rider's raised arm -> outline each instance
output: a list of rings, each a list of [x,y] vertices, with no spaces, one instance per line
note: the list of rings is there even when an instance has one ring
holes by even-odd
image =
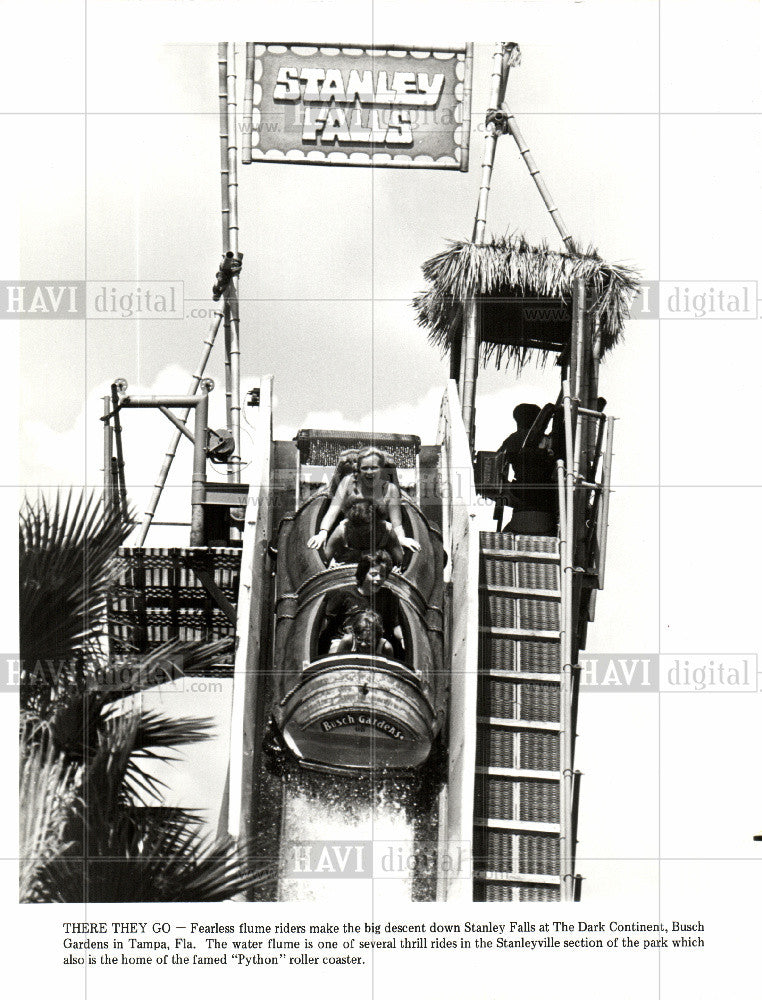
[[[399,537],[404,536],[404,530],[402,522],[400,494],[398,487],[393,482],[389,482],[386,487],[386,496],[388,504],[389,518],[395,533]]]
[[[317,534],[311,537],[307,543],[310,548],[319,548],[325,543],[331,530],[336,522],[343,507],[352,476],[348,475],[340,483],[328,509],[323,517]]]
[[[399,541],[400,545],[413,551],[420,551],[420,545],[415,539],[407,536],[402,521],[400,492],[398,487],[393,483],[389,483],[387,489],[387,499],[388,503],[389,517],[394,533]]]

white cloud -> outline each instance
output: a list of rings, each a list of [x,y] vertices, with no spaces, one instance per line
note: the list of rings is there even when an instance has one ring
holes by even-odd
[[[110,384],[102,383],[92,389],[85,405],[70,428],[57,432],[41,421],[27,421],[21,429],[20,481],[31,487],[82,486],[101,488],[103,483],[103,439],[102,434],[103,396],[110,394]],[[128,495],[140,518],[147,504],[174,430],[168,421],[155,410],[122,410],[125,475]],[[157,513],[157,519],[167,521],[188,521],[190,513],[189,487],[192,462],[192,447],[187,440],[181,439]],[[151,385],[130,384],[129,391],[137,395],[185,394],[191,383],[191,374],[178,364],[164,367]],[[155,544],[181,544],[187,528],[155,529],[148,539]],[[218,390],[210,398],[210,422],[213,427],[224,425],[224,393]],[[224,479],[224,471],[210,464],[209,479]],[[244,438],[250,433],[244,426]]]
[[[424,443],[435,443],[443,386],[434,386],[417,400],[384,408],[378,406],[368,411],[358,420],[348,420],[341,410],[314,410],[307,413],[299,426],[283,423],[274,425],[275,439],[286,440],[292,439],[300,428],[321,428],[337,430],[355,430],[418,434]],[[520,402],[532,402],[541,405],[549,401],[542,387],[511,384],[494,392],[477,395],[477,448],[484,450],[495,450],[506,436],[515,429],[511,410]]]
[[[40,486],[73,485],[100,488],[103,482],[102,397],[110,392],[110,384],[97,385],[71,428],[57,432],[41,421],[27,422],[22,429],[21,482]],[[421,398],[393,406],[370,409],[358,420],[349,420],[340,409],[310,410],[299,425],[275,424],[274,435],[277,440],[291,440],[301,427],[418,434],[424,443],[435,443],[443,387],[431,387]],[[127,410],[122,412],[125,470],[128,495],[140,519],[147,505],[174,429],[159,413],[149,410]],[[518,402],[546,403],[542,388],[512,384],[477,397],[477,449],[494,450],[514,427],[511,412]],[[185,522],[189,521],[192,448],[184,438],[180,443],[155,519]],[[129,390],[135,394],[158,395],[185,393],[192,376],[179,365],[166,366],[151,385],[129,385]],[[148,538],[154,545],[183,544],[187,527],[156,527]],[[211,426],[224,426],[224,393],[219,389],[210,396]],[[252,430],[244,407],[242,430],[244,459],[252,441]],[[225,469],[208,465],[209,480],[225,479]]]

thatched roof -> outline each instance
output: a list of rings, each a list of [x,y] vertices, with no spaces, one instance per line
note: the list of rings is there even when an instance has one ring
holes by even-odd
[[[413,301],[419,324],[429,330],[429,341],[447,353],[454,337],[461,334],[463,300],[474,297],[482,302],[482,361],[493,360],[498,368],[504,363],[522,366],[537,349],[541,360],[558,351],[568,336],[573,281],[582,277],[594,296],[592,311],[599,321],[602,353],[611,349],[620,338],[639,284],[639,274],[625,266],[604,263],[593,248],[584,253],[559,252],[544,245],[532,246],[522,237],[512,236],[479,246],[466,241],[452,242],[447,249],[428,260],[423,266],[423,273],[431,287]],[[526,310],[520,311],[526,299],[545,305],[556,305],[556,317],[550,322],[535,318],[530,332],[519,334],[516,325],[522,326]]]

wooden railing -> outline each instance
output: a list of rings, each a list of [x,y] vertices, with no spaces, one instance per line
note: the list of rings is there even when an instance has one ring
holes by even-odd
[[[613,441],[613,420],[601,411],[581,408],[578,400],[572,397],[569,382],[563,381],[565,456],[557,461],[557,473],[559,508],[559,549],[561,568],[561,700],[560,762],[561,766],[560,837],[561,899],[571,901],[577,897],[577,883],[574,871],[576,796],[578,778],[573,768],[575,702],[579,680],[577,671],[579,648],[584,639],[587,621],[592,619],[592,590],[603,588]]]

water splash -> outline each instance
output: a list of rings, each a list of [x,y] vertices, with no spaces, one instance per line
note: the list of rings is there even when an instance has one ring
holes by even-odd
[[[340,778],[329,776],[292,776],[284,783],[281,834],[281,857],[283,868],[278,895],[284,901],[314,901],[329,900],[333,903],[402,902],[421,897],[414,862],[420,835],[421,817],[414,786],[407,780],[395,778]],[[294,878],[296,858],[312,870]],[[331,874],[321,878],[321,870]]]

